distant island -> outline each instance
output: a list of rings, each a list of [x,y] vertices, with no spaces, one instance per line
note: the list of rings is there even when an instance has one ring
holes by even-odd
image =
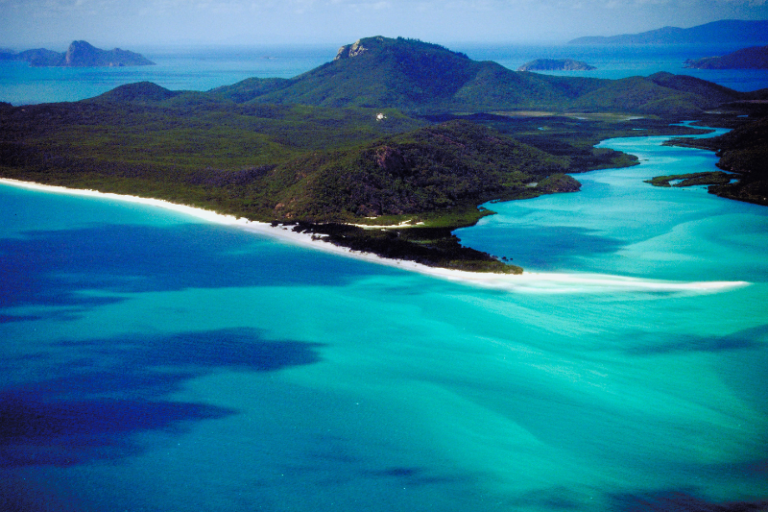
[[[723,56],[698,59],[690,59],[685,61],[685,67],[697,69],[768,69],[768,46],[758,46],[756,47],[744,48]]]
[[[645,45],[668,44],[739,44],[743,45],[768,44],[768,20],[749,21],[737,20],[722,20],[685,29],[676,27],[668,27],[636,34],[628,34],[604,37],[600,36],[583,37],[572,40],[568,44],[581,45]]]
[[[570,59],[536,59],[525,64],[519,67],[517,71],[560,71],[595,70],[597,68],[586,63]]]
[[[137,53],[116,48],[112,50],[103,50],[95,47],[85,41],[73,41],[66,52],[57,52],[43,48],[24,51],[19,53],[6,52],[0,52],[0,60],[14,60],[26,62],[35,67],[112,67],[152,65],[156,64]]]

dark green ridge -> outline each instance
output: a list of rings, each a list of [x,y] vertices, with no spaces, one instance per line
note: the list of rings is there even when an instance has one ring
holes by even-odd
[[[589,45],[653,45],[694,44],[698,45],[703,43],[712,44],[768,44],[768,20],[720,20],[689,28],[666,27],[636,34],[627,34],[612,36],[590,36],[574,39],[568,44]]]
[[[768,46],[759,46],[741,49],[726,55],[692,60],[690,59],[685,62],[687,68],[704,69],[768,69]]]

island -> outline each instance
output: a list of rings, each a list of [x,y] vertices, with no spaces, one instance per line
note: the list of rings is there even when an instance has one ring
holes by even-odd
[[[768,20],[722,20],[687,28],[673,27],[669,26],[636,34],[626,34],[611,36],[592,36],[582,37],[572,40],[567,44],[578,45],[665,45],[688,44],[697,45],[705,42],[709,44],[737,44],[741,45],[768,44]]]
[[[595,145],[601,140],[616,136],[700,134],[699,129],[671,124],[695,116],[749,126],[748,106],[764,101],[764,93],[742,93],[695,78],[664,73],[618,80],[562,77],[513,71],[492,62],[479,62],[440,46],[413,39],[365,38],[341,48],[336,59],[291,79],[254,78],[206,92],[173,91],[147,81],[121,86],[97,97],[77,102],[22,106],[0,105],[0,177],[44,184],[165,200],[302,233],[324,243],[435,267],[476,271],[518,273],[522,269],[510,263],[514,255],[492,255],[464,247],[452,232],[493,214],[492,202],[532,198],[545,194],[578,192],[580,184],[572,175],[589,170],[636,165],[638,158]],[[708,113],[729,104],[721,115]]]
[[[155,65],[155,63],[137,53],[117,48],[108,51],[97,48],[85,41],[73,41],[65,52],[57,52],[46,49],[36,49],[24,51],[19,53],[5,52],[0,53],[0,60],[11,60],[24,61],[35,67],[114,67]]]
[[[518,71],[582,71],[595,70],[597,68],[584,62],[568,59],[535,59],[537,60],[530,61],[518,68]]]
[[[710,57],[698,59],[689,59],[685,61],[685,68],[704,69],[768,69],[768,46],[758,46],[741,49],[726,55],[714,57]]]
[[[675,175],[668,175],[655,177],[650,180],[645,180],[645,182],[660,187],[687,187],[701,185],[723,185],[731,182],[733,176],[721,171],[710,172],[690,173]]]

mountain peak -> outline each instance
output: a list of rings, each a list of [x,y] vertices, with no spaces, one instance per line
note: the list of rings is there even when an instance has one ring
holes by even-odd
[[[465,54],[451,51],[444,47],[436,44],[423,42],[417,39],[409,39],[400,37],[396,38],[389,38],[381,36],[374,36],[360,39],[353,43],[340,47],[334,60],[335,61],[358,57],[364,55],[369,55],[380,54],[388,52],[422,52],[427,51],[444,53],[468,59]]]
[[[348,45],[344,45],[339,49],[334,61],[349,58],[353,58],[363,54],[368,51],[369,51],[369,47],[367,47],[363,44],[361,39],[358,39],[355,43]],[[381,39],[383,39],[381,36],[377,36]]]
[[[78,63],[94,57],[92,57],[98,50],[87,42],[83,40],[72,41],[65,54],[65,66],[71,66],[78,65]]]

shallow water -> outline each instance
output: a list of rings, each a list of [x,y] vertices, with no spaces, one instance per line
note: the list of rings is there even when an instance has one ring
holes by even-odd
[[[563,293],[486,290],[305,249],[147,206],[0,187],[0,290],[0,509],[101,511],[124,510],[480,510],[676,510],[768,498],[768,356],[767,269],[763,254],[768,241],[768,209],[713,197],[701,189],[661,189],[642,182],[650,176],[709,169],[715,162],[711,152],[658,146],[662,137],[606,140],[603,145],[641,155],[639,167],[579,174],[582,191],[490,206],[500,213],[459,234],[465,244],[506,256],[530,270],[608,274],[683,281],[749,281],[750,285],[718,293],[594,290],[572,285]]]

